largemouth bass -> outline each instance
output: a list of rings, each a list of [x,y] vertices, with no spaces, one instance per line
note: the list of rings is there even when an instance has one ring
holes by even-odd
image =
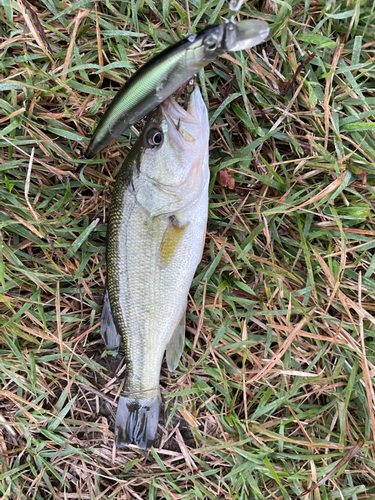
[[[85,154],[88,159],[92,157],[167,98],[202,68],[220,55],[228,51],[235,51],[249,48],[262,42],[269,35],[269,28],[266,22],[259,20],[245,20],[238,23],[229,22],[224,25],[211,25],[196,34],[191,35],[174,45],[169,47],[151,59],[134,74],[124,85],[115,97],[104,114],[92,138]]]
[[[108,349],[117,349],[122,338],[125,347],[126,369],[126,380],[118,405],[115,427],[115,441],[118,448],[132,443],[141,448],[147,448],[152,444],[157,429],[160,401],[159,380],[162,361],[165,350],[169,371],[176,369],[184,346],[185,330],[185,316],[188,292],[196,269],[200,261],[205,237],[208,209],[208,187],[209,179],[208,156],[209,127],[207,110],[199,90],[195,87],[186,110],[172,98],[166,100],[150,116],[139,138],[126,159],[119,173],[112,195],[107,237],[107,286],[102,315],[101,333]]]

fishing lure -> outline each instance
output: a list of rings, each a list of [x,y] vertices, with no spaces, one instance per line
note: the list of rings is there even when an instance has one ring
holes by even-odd
[[[261,20],[245,20],[238,23],[234,22],[234,14],[238,6],[230,2],[230,19],[223,25],[210,25],[198,33],[191,35],[153,57],[130,78],[119,91],[104,114],[91,140],[85,155],[87,158],[91,158],[119,136],[127,129],[151,111],[172,94],[202,68],[227,51],[236,51],[246,49],[263,42],[269,34],[269,28],[267,23]]]

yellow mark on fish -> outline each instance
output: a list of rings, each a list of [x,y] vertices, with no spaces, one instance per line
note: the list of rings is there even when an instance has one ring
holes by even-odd
[[[169,264],[176,253],[178,247],[184,235],[185,231],[189,224],[189,222],[181,225],[175,216],[170,216],[170,222],[164,234],[160,247],[159,255],[160,255],[159,263],[159,267],[162,269],[166,267]]]

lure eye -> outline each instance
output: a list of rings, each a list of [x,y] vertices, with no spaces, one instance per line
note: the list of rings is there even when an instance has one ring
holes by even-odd
[[[215,36],[211,35],[204,39],[204,44],[206,49],[211,52],[217,49],[219,41],[218,40]]]
[[[153,147],[157,147],[161,145],[163,141],[163,135],[161,131],[153,129],[154,130],[151,130],[148,136],[148,143]]]

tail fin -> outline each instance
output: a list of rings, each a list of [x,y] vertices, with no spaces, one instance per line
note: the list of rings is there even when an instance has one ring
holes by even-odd
[[[143,449],[151,448],[157,430],[160,404],[160,395],[157,391],[155,399],[141,398],[136,398],[133,396],[120,397],[117,410],[115,426],[115,443],[118,448],[122,448],[129,444],[133,444]]]

